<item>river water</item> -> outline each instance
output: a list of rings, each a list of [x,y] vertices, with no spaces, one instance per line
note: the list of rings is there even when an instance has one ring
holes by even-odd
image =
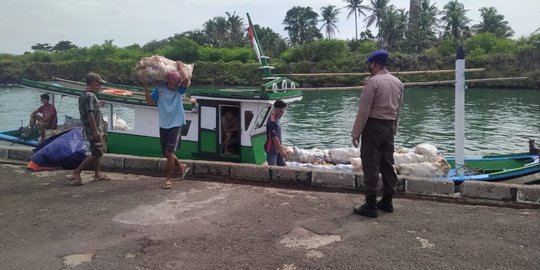
[[[528,139],[534,139],[540,143],[540,90],[500,89],[467,89],[465,99],[465,156],[470,157],[491,154],[501,154],[528,151]],[[351,146],[350,132],[356,115],[359,96],[359,91],[319,91],[317,92],[305,92],[303,100],[290,105],[283,119],[283,138],[285,144],[307,149],[315,148],[326,149]],[[396,147],[412,148],[420,143],[430,143],[436,146],[443,155],[454,155],[454,88],[406,88],[403,108],[396,141]],[[29,114],[40,105],[39,92],[17,87],[0,87],[0,130],[15,128],[28,124]],[[56,101],[60,123],[65,115],[78,118],[77,102],[76,98],[65,97]],[[130,113],[123,114],[122,110],[115,110],[119,117],[131,123]]]

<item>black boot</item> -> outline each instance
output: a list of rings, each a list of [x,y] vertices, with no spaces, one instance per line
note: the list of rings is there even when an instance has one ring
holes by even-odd
[[[383,196],[381,200],[377,202],[377,208],[381,210],[389,213],[393,213],[394,211],[392,201],[393,196],[391,195],[383,195]]]
[[[368,217],[375,218],[378,216],[376,196],[366,196],[366,201],[364,204],[360,205],[356,205],[353,209],[354,213],[360,215]]]

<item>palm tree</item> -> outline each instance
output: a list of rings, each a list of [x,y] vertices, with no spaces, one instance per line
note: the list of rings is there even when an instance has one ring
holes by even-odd
[[[376,27],[379,27],[381,22],[382,17],[387,7],[390,0],[370,0],[370,5],[367,6],[367,11],[371,12],[370,15],[365,18],[364,21],[367,22],[367,27],[370,27],[374,22]]]
[[[471,20],[466,16],[466,12],[469,11],[465,9],[463,4],[458,2],[457,0],[453,0],[446,4],[443,8],[443,15],[442,20],[445,24],[445,35],[451,36],[454,40],[458,40],[462,41],[468,33],[469,29],[467,25]]]
[[[405,34],[407,28],[406,24],[408,20],[408,12],[403,9],[396,9],[395,6],[391,5],[385,11],[382,18],[380,27],[380,31],[378,36],[381,47],[386,48],[390,50],[400,50],[400,44]]]
[[[218,16],[204,23],[204,31],[208,37],[208,41],[210,45],[217,47],[222,47],[225,45],[227,38],[227,33],[229,32],[228,27],[227,18],[220,16]]]
[[[417,18],[419,13],[420,5],[420,1],[422,0],[410,0],[409,7],[409,20],[412,21],[417,20]]]
[[[244,32],[243,19],[234,13],[226,12],[227,18],[222,16],[217,16],[210,20],[204,23],[204,32],[207,36],[208,41],[209,45],[217,47],[230,47],[241,46],[244,41]]]
[[[244,43],[244,29],[243,22],[242,18],[241,18],[233,12],[232,16],[229,12],[226,12],[227,17],[228,31],[229,29],[228,38],[228,42],[231,47],[235,47],[240,46]]]
[[[493,7],[482,7],[479,11],[481,12],[481,16],[482,20],[479,24],[473,25],[473,29],[478,33],[490,32],[494,34],[498,37],[505,38],[511,37],[515,32],[508,26],[508,22],[504,20],[504,15],[498,14],[496,9]]]
[[[359,14],[366,16],[365,12],[363,11],[367,9],[367,6],[363,5],[362,4],[363,0],[344,0],[347,4],[344,8],[348,9],[349,11],[348,16],[347,14],[347,18],[348,20],[353,13],[354,13],[355,19],[355,27],[356,39],[354,40],[358,40],[358,20]]]
[[[430,0],[420,0],[416,12],[417,13],[415,18],[409,18],[409,27],[406,34],[407,39],[406,44],[407,49],[412,52],[418,53],[427,48],[431,47],[436,38],[436,30],[438,22],[437,17],[439,12],[435,4],[431,5]]]
[[[296,6],[287,11],[286,16],[282,24],[286,25],[284,28],[284,30],[288,31],[289,37],[292,44],[302,44],[306,43],[315,39],[322,38],[322,35],[317,27],[318,19],[318,14],[313,11],[311,7],[304,7]]]
[[[340,12],[338,8],[337,10],[335,5],[329,5],[325,7],[321,7],[321,18],[322,16],[321,22],[323,22],[322,26],[320,28],[321,31],[324,27],[325,29],[326,35],[328,39],[329,39],[335,36],[335,31],[336,31],[340,32],[336,29],[338,28],[336,23],[339,21],[337,17]]]

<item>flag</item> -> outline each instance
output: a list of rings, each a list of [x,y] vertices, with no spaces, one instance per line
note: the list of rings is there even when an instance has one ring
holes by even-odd
[[[260,64],[262,64],[261,59],[261,54],[257,40],[255,36],[253,27],[250,20],[249,21],[248,29],[249,33],[249,36],[256,54]]]

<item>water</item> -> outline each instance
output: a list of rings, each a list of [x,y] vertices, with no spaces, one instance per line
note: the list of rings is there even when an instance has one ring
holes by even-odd
[[[540,90],[494,89],[469,89],[466,93],[465,155],[469,157],[491,154],[501,154],[517,152],[524,152],[528,150],[528,139],[534,139],[540,143]],[[320,92],[305,92],[303,100],[290,105],[283,119],[283,137],[285,144],[308,149],[314,148],[325,149],[351,146],[350,134],[357,110],[359,91],[322,91]],[[395,146],[411,148],[420,143],[430,143],[436,146],[443,155],[454,155],[454,90],[450,88],[406,88],[403,108]],[[39,92],[17,87],[0,87],[0,130],[19,127],[28,123],[30,113],[40,105]],[[66,115],[78,118],[77,99],[69,96],[56,101],[60,123]],[[129,124],[133,123],[132,112],[115,108],[115,113]]]
[[[528,151],[528,139],[534,139],[540,143],[540,90],[492,89],[468,89],[466,93],[465,116],[465,155],[469,157],[493,154],[502,154]],[[318,148],[351,147],[350,133],[356,116],[359,92],[355,91],[327,91],[325,92],[305,92],[303,100],[291,106],[284,116],[284,142],[303,148]],[[454,155],[454,88],[406,88],[403,107],[400,119],[396,143],[397,147],[411,148],[420,143],[430,143],[436,146],[443,155]]]

